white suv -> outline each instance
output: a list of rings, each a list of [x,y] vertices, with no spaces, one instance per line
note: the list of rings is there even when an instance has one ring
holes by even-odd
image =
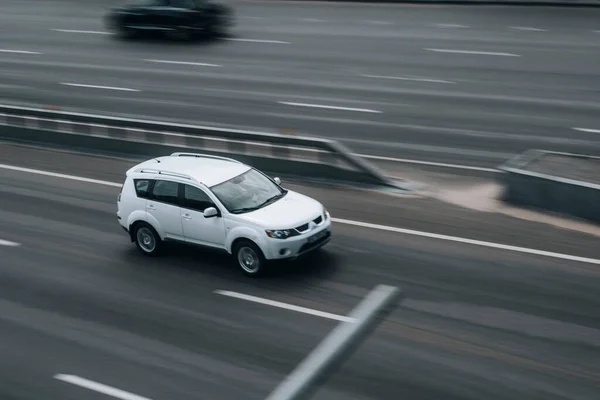
[[[292,259],[321,247],[331,240],[331,217],[321,203],[304,195],[282,188],[278,178],[272,179],[256,169],[232,159],[202,154],[174,153],[174,154],[145,161],[128,170],[124,184],[119,195],[117,217],[120,224],[129,234],[131,239],[144,254],[154,255],[160,252],[164,241],[179,241],[224,250],[232,255],[245,274],[255,276],[263,272],[266,260]]]

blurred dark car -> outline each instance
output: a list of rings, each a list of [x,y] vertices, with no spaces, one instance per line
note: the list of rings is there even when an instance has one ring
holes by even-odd
[[[229,27],[233,25],[233,10],[227,5],[212,2],[208,0],[129,0],[122,6],[111,9],[106,17],[106,22],[110,30],[124,37],[130,37],[143,32],[154,32],[163,33],[175,38],[187,40],[202,36],[225,36]]]

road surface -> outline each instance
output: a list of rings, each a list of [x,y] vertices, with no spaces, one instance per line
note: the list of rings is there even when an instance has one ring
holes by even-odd
[[[600,9],[421,6],[232,1],[238,21],[229,38],[216,42],[187,44],[158,40],[121,41],[107,34],[102,18],[112,1],[5,0],[0,18],[0,102],[41,106],[51,103],[64,109],[271,131],[283,130],[338,139],[360,154],[494,168],[513,154],[532,148],[577,152],[600,155],[600,23]]]

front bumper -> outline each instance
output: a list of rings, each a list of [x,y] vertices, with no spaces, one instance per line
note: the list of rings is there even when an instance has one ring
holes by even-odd
[[[332,236],[331,221],[329,218],[326,223],[309,233],[303,235],[281,240],[282,239],[268,239],[264,251],[265,257],[270,260],[278,260],[295,259],[320,248],[324,246],[331,241]]]

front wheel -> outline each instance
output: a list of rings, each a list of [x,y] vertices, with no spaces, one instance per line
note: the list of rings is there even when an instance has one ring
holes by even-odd
[[[233,255],[237,266],[241,268],[243,273],[249,276],[254,277],[262,275],[266,268],[266,260],[260,248],[250,241],[241,241],[236,244],[233,250]]]

